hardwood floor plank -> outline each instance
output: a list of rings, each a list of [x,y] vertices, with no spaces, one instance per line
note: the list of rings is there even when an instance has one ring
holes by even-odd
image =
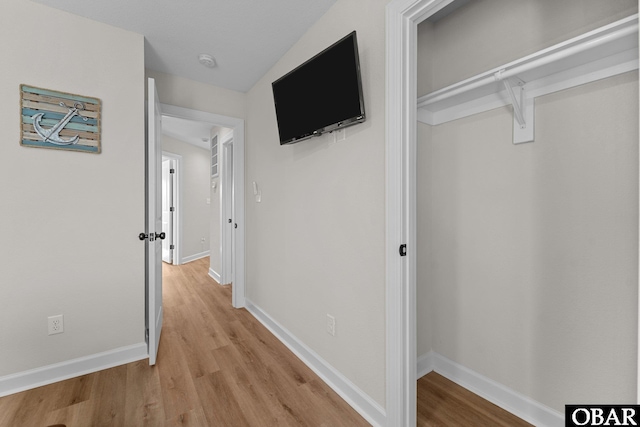
[[[194,380],[200,397],[201,397],[202,405],[206,418],[211,426],[252,426],[246,418],[244,412],[237,401],[226,377],[223,372],[219,371]]]
[[[155,367],[149,366],[147,359],[127,364],[126,390],[125,417],[127,425],[146,426],[151,427],[164,424],[165,416],[159,374],[159,370]]]
[[[91,415],[87,414],[93,427],[115,427],[124,426],[125,406],[125,395],[127,366],[123,365],[94,373],[94,381],[91,393],[90,405],[86,408],[90,409]]]
[[[28,393],[33,391],[32,389],[31,391],[18,393],[8,396],[0,398],[0,426],[7,426],[11,425],[12,420],[16,418],[16,415],[20,407],[27,405],[23,402]]]
[[[198,408],[182,414],[166,421],[165,427],[208,427],[209,425],[202,407],[198,407]]]
[[[310,399],[320,405],[323,411],[330,413],[332,417],[328,425],[333,426],[367,426],[370,424],[360,417],[353,419],[352,414],[353,409],[334,391],[326,386],[323,382],[318,379],[313,379],[300,388],[308,390]]]
[[[59,388],[61,392],[57,400],[54,405],[55,409],[63,408],[74,405],[81,402],[87,401],[90,397],[94,382],[94,376],[88,375],[84,375],[79,377],[74,378],[61,382]]]
[[[166,419],[171,419],[191,411],[199,406],[199,401],[196,389],[189,371],[188,365],[183,354],[180,341],[175,332],[167,333],[163,332],[161,338],[157,361],[156,360],[160,379],[164,409]]]
[[[273,393],[269,389],[265,390],[257,380],[254,372],[251,368],[251,363],[238,363],[239,360],[243,360],[240,354],[234,346],[228,346],[211,351],[221,367],[221,370],[227,373],[230,378],[235,384],[236,396],[241,405],[250,409],[256,418],[261,420],[265,427],[270,426],[283,426],[290,425],[290,415],[273,403]]]
[[[193,317],[197,317],[197,313],[191,310],[187,312],[181,311],[177,317],[177,321],[183,326],[177,329],[174,334],[177,338],[192,378],[198,378],[211,373],[217,372],[219,369],[215,359],[211,356],[207,343],[208,341],[200,328],[201,323]]]
[[[417,426],[421,427],[442,426],[457,426],[492,427],[497,426],[510,427],[531,426],[530,424],[517,417],[434,372],[432,372],[418,380],[418,421]]]
[[[193,329],[196,333],[199,342],[199,346],[212,350],[224,346],[229,345],[230,341],[224,330],[215,316],[212,315],[210,307],[199,297],[197,298],[190,298],[189,306],[189,314],[188,318]],[[225,317],[224,322],[228,321]]]
[[[47,387],[41,387],[21,393],[23,396],[19,405],[13,407],[15,411],[11,417],[8,417],[7,426],[22,426],[37,425],[41,420],[46,418],[47,414],[51,411],[56,409],[55,405],[60,388],[60,383]]]
[[[49,412],[45,418],[44,426],[64,425],[66,427],[86,427],[87,420],[91,419],[93,411],[92,404],[90,401],[87,401]]]

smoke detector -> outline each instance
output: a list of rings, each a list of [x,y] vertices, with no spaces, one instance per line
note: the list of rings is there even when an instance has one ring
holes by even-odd
[[[213,68],[216,66],[216,62],[214,58],[211,55],[207,54],[200,54],[198,57],[199,63],[208,68]]]

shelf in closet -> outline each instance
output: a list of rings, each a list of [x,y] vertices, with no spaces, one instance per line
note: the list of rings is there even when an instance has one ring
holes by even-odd
[[[514,104],[514,143],[533,141],[534,119],[534,101],[536,97],[637,69],[638,65],[638,13],[581,35],[428,94],[418,98],[417,120],[427,124],[436,125],[507,105]]]

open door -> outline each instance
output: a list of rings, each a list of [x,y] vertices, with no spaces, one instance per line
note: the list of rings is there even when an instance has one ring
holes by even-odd
[[[165,238],[162,242],[162,261],[171,264],[173,263],[173,252],[174,244],[173,239],[174,229],[174,202],[173,198],[174,190],[174,178],[175,170],[172,164],[174,160],[168,159],[162,159],[162,230],[165,234]]]
[[[221,258],[221,285],[235,284],[234,277],[234,261],[233,257],[234,251],[233,245],[234,237],[233,235],[237,225],[234,214],[234,206],[233,157],[233,139],[222,142],[222,162],[220,183],[221,191],[222,228],[221,241],[222,245]]]
[[[163,315],[162,296],[162,241],[165,235],[162,231],[162,213],[161,174],[162,160],[161,139],[161,111],[154,79],[148,78],[147,150],[146,166],[147,176],[146,194],[147,198],[146,232],[147,236],[146,255],[146,279],[147,337],[149,360],[150,365],[154,365],[156,361],[162,326]]]

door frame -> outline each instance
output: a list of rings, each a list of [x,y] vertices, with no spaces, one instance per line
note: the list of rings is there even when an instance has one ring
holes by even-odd
[[[234,282],[233,255],[233,232],[234,228],[229,226],[228,219],[234,217],[234,209],[233,205],[234,195],[233,182],[234,184],[234,176],[229,177],[228,171],[234,172],[233,164],[229,165],[228,152],[231,146],[231,155],[233,156],[233,148],[234,142],[233,131],[220,140],[218,146],[218,156],[220,167],[220,219],[221,264],[220,285],[226,285]]]
[[[416,302],[416,219],[417,181],[416,177],[417,89],[417,25],[454,0],[392,0],[386,7],[386,202],[386,338],[386,413],[388,426],[408,427],[416,425],[417,407]],[[406,256],[400,256],[398,248],[406,243]]]
[[[387,341],[386,410],[388,426],[416,426],[416,341],[416,249],[417,236],[416,218],[417,182],[416,178],[417,124],[417,25],[455,0],[392,0],[386,7],[386,181],[386,309]],[[640,404],[640,325],[638,331],[638,349],[637,396]],[[407,243],[407,257],[398,257],[398,246]]]
[[[234,222],[238,224],[238,228],[233,230],[234,266],[233,270],[235,278],[232,288],[232,306],[236,308],[245,307],[245,211],[244,166],[245,124],[243,119],[196,110],[165,104],[161,104],[162,115],[172,117],[209,123],[213,126],[220,126],[233,129],[234,146],[233,169],[233,184],[234,188],[233,209],[235,215]],[[225,166],[221,164],[221,168]]]
[[[173,265],[178,265],[182,264],[182,253],[181,249],[182,245],[182,197],[182,169],[181,164],[183,156],[162,150],[162,154],[163,158],[168,158],[173,162],[173,166],[175,170],[173,188],[173,198],[175,202],[174,221],[173,234],[172,239],[174,243],[173,261]]]

